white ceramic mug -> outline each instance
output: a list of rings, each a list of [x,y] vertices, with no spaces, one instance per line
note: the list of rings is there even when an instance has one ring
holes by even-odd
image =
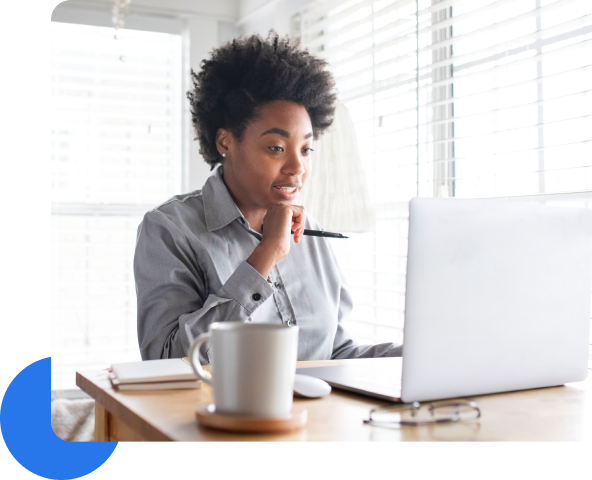
[[[296,367],[298,343],[298,327],[289,327],[271,324],[251,324],[239,322],[215,322],[210,325],[209,332],[198,337],[191,346],[189,356],[197,377],[213,387],[216,412],[222,414],[263,417],[280,417],[288,415],[292,408],[294,378]],[[202,344],[210,339],[209,357],[212,363],[212,374],[204,371],[199,360],[199,350]]]

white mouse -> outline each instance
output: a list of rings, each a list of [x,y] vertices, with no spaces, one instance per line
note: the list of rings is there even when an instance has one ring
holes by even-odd
[[[306,375],[299,374],[295,374],[294,389],[295,394],[302,397],[313,398],[319,398],[328,395],[331,391],[331,386],[323,380]]]

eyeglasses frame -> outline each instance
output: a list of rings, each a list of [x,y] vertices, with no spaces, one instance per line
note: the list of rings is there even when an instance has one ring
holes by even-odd
[[[435,418],[433,420],[417,421],[384,422],[373,420],[372,415],[377,412],[390,410],[397,411],[410,411],[413,418],[422,407],[420,403],[416,401],[409,405],[405,405],[399,409],[394,409],[394,407],[401,407],[401,405],[395,404],[391,404],[375,408],[370,410],[368,419],[363,420],[363,423],[375,426],[393,427],[400,426],[424,426],[438,424],[453,423],[459,421],[463,415],[458,409],[452,417],[442,418]],[[458,407],[467,406],[474,409],[477,413],[475,420],[481,418],[481,410],[474,401],[457,402],[438,404],[430,403],[428,407],[430,414],[434,417],[434,411],[443,407]]]

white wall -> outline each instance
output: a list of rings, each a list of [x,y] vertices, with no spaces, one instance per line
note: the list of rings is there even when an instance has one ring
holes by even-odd
[[[183,191],[190,191],[201,188],[210,174],[209,166],[199,153],[199,143],[194,139],[195,135],[190,116],[189,103],[184,94],[191,88],[190,67],[198,71],[201,60],[208,56],[212,49],[236,36],[238,31],[236,25],[238,17],[238,0],[132,0],[129,11],[130,15],[126,20],[125,28],[160,31],[170,33],[179,33],[183,35],[184,43],[183,106],[184,104]],[[52,21],[89,24],[103,26],[111,26],[111,12],[112,0],[69,0],[57,6],[52,15]]]
[[[291,33],[290,18],[313,0],[240,0],[239,5],[239,19],[237,23],[240,33],[244,35],[249,35],[257,33],[266,36],[270,29],[273,29],[282,36]]]
[[[189,39],[189,46],[190,50],[189,59],[189,64],[192,69],[197,72],[199,70],[200,62],[208,56],[209,52],[219,44],[219,31],[218,22],[214,22],[207,18],[199,17],[193,17],[188,20],[186,34]],[[195,132],[190,120],[189,104],[186,100],[186,117],[189,122],[188,127],[190,131],[189,144],[189,175],[188,179],[187,190],[190,191],[201,188],[210,173],[210,167],[203,159],[199,152],[199,142],[194,140]],[[188,91],[192,86],[190,77],[187,74],[186,78],[188,82],[183,91]]]

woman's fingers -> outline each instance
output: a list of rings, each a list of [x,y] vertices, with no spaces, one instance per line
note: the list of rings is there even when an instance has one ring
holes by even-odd
[[[303,206],[277,204],[271,206],[268,210],[264,220],[265,227],[264,232],[265,239],[277,238],[278,240],[283,237],[285,241],[289,244],[291,235],[290,231],[294,232],[294,242],[299,243],[303,233],[306,215]]]
[[[303,233],[306,214],[305,215],[304,207],[299,206],[291,205],[292,213],[293,216],[292,221],[292,229],[294,232],[294,239],[295,243],[299,243]]]

